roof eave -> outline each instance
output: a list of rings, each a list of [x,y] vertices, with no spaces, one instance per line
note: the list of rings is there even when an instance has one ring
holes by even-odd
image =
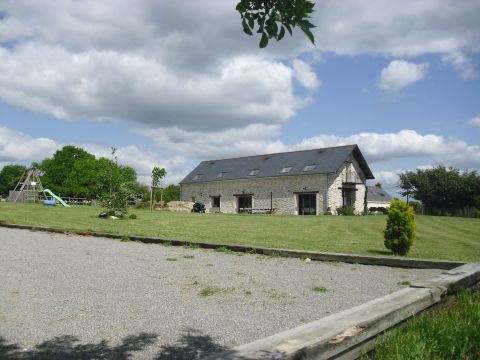
[[[358,146],[358,145],[355,144],[353,151],[355,157],[365,175],[366,179],[375,179],[375,178],[365,159]]]

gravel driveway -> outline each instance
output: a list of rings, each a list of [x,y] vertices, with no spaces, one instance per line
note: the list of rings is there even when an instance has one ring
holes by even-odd
[[[401,288],[400,283],[437,275],[441,270],[418,270],[322,262],[305,262],[298,259],[246,254],[242,256],[208,250],[146,244],[99,238],[64,235],[0,228],[0,359],[36,358],[59,359],[98,358],[127,359],[196,359],[208,353],[219,351],[297,326],[368,301]]]

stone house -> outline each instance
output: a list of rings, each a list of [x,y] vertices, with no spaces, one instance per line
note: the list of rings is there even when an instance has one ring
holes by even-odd
[[[366,180],[375,178],[357,145],[348,145],[335,147],[224,159],[203,161],[180,182],[182,201],[202,202],[209,212],[237,213],[242,212],[268,212],[273,210],[277,213],[303,215],[320,215],[330,211],[335,214],[337,208],[343,206],[352,206],[357,214],[363,212],[366,204]]]

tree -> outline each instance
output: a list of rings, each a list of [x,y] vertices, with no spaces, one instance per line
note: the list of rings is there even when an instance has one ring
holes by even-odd
[[[410,179],[411,175],[412,172],[405,172],[407,173],[398,174],[399,178],[399,186],[401,190],[399,193],[401,196],[406,197],[406,201],[408,205],[410,197],[414,194],[414,189]]]
[[[153,209],[153,202],[155,190],[155,188],[158,188],[161,184],[161,179],[166,176],[166,171],[164,168],[160,168],[156,166],[152,169],[151,178],[152,181],[151,186],[150,206],[150,210],[152,213]]]
[[[454,213],[466,207],[475,207],[480,208],[480,178],[475,171],[470,172],[467,170],[462,173],[458,169],[439,166],[432,169],[419,169],[415,171],[408,171],[399,175],[399,185],[402,195],[411,196],[417,200],[421,201],[425,207],[431,212],[440,214],[447,213]]]
[[[69,188],[65,186],[65,183],[74,168],[76,162],[84,160],[95,160],[95,156],[87,152],[84,149],[69,145],[59,150],[56,151],[52,158],[47,158],[41,162],[39,168],[42,172],[42,176],[41,178],[43,186],[50,189],[58,195],[71,196],[76,196]]]
[[[174,201],[179,201],[180,199],[180,191],[181,193],[180,185],[175,185],[171,184],[164,189],[164,200],[165,202]]]
[[[116,155],[116,149],[112,147],[111,152],[112,159],[107,159],[103,158],[99,159],[100,166],[99,173],[99,195],[101,204],[106,208],[108,212],[115,214],[120,213],[119,216],[124,217],[127,213],[128,201],[134,198],[135,193],[134,190],[136,178],[135,170],[131,168],[118,165],[118,158]]]
[[[151,190],[149,186],[145,184],[141,183],[137,181],[136,183],[135,181],[133,188],[134,192],[134,196],[142,201],[146,202],[150,200],[150,192]]]
[[[66,195],[88,198],[89,199],[93,199],[98,197],[98,187],[100,163],[97,159],[87,159],[75,162],[71,171],[64,182],[64,190]]]
[[[243,30],[246,34],[252,36],[254,31],[262,35],[259,44],[261,49],[268,45],[269,40],[273,38],[278,41],[282,39],[287,31],[292,35],[292,29],[298,26],[305,34],[310,41],[314,44],[314,37],[310,29],[315,27],[309,20],[314,10],[314,3],[308,0],[240,0],[235,8],[241,15]]]
[[[8,165],[4,166],[0,172],[0,196],[4,197],[8,197],[9,193],[9,190],[13,190],[22,175],[26,171],[26,167],[22,165],[17,165]]]

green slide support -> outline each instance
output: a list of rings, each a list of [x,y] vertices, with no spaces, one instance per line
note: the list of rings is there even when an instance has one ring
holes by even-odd
[[[69,205],[65,202],[58,196],[54,194],[51,190],[47,189],[44,189],[43,192],[49,195],[65,207],[70,207],[70,205]]]

